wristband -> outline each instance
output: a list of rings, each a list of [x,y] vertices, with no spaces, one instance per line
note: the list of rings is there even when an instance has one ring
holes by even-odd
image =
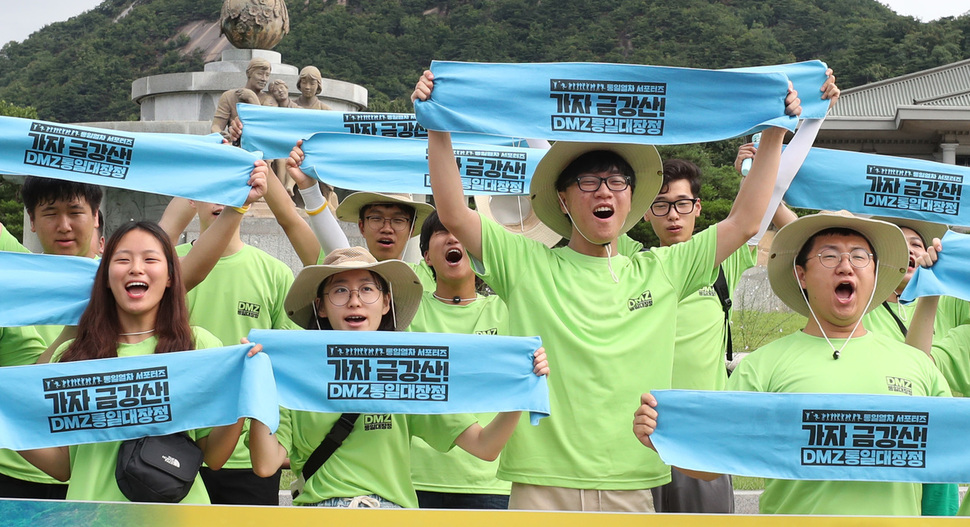
[[[230,208],[243,215],[249,210],[251,205],[247,204],[246,206],[240,207],[231,206]]]
[[[325,207],[327,203],[318,185],[316,184],[308,188],[299,190],[304,202],[304,207],[308,215],[312,215],[319,214]]]
[[[311,210],[307,209],[306,212],[309,216],[314,216],[321,213],[322,212],[327,208],[327,203],[324,203],[324,204],[315,209]]]

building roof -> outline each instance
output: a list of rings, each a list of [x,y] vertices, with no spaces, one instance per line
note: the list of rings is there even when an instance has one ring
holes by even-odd
[[[958,62],[864,85],[842,91],[839,102],[829,114],[834,117],[895,117],[899,106],[970,106],[970,58]]]

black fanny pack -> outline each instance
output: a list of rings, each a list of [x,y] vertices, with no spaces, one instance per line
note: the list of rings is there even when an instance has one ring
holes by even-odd
[[[116,477],[119,488],[128,499],[134,502],[148,502],[175,503],[181,501],[189,492],[203,462],[203,453],[196,443],[184,432],[160,436],[151,436],[124,441],[120,446],[116,469]]]

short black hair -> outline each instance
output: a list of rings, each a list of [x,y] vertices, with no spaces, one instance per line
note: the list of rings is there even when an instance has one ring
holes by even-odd
[[[690,161],[682,159],[670,159],[663,162],[663,181],[661,187],[661,193],[666,192],[670,183],[674,181],[685,180],[689,182],[691,193],[693,198],[698,198],[701,190],[701,175],[700,168],[694,163]]]
[[[100,206],[103,196],[103,192],[100,186],[89,184],[32,176],[27,176],[20,190],[20,194],[29,215],[33,220],[36,207],[53,203],[59,200],[70,201],[76,198],[84,198],[90,207],[92,214],[96,214]]]
[[[419,247],[422,257],[425,256],[429,249],[430,239],[433,234],[442,231],[448,232],[448,230],[440,220],[437,211],[434,211],[426,218],[422,226],[419,239]]]
[[[563,169],[555,183],[555,191],[564,191],[573,183],[580,174],[604,172],[616,169],[624,176],[629,178],[631,190],[635,189],[636,175],[631,165],[618,153],[608,150],[593,150],[579,156]]]
[[[859,236],[866,240],[869,245],[870,249],[873,253],[873,261],[876,257],[875,250],[870,240],[861,233],[853,229],[841,227],[832,227],[817,232],[808,238],[801,248],[795,259],[795,264],[799,266],[804,267],[806,263],[811,256],[809,253],[814,245],[815,238],[822,236]]]

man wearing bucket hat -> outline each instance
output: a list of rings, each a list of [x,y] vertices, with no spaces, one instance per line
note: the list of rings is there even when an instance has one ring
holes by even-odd
[[[439,415],[390,415],[390,426],[376,428],[365,426],[365,420],[357,419],[346,438],[330,455],[321,467],[309,474],[295,504],[339,507],[417,507],[417,500],[411,483],[408,444],[412,435],[420,436],[444,452],[454,444],[483,459],[495,459],[519,419],[520,412],[503,412],[483,429],[471,414]],[[292,320],[307,329],[358,331],[397,331],[405,329],[414,317],[421,299],[422,287],[417,277],[408,265],[399,260],[376,261],[363,247],[336,249],[326,256],[323,264],[305,267],[297,277],[286,299],[286,310]],[[281,413],[280,426],[274,436],[264,424],[254,420],[250,442],[254,469],[261,474],[273,474],[289,454],[295,471],[299,473],[341,415],[283,409]],[[549,374],[544,351],[540,348],[535,354],[533,371],[538,375]]]
[[[776,295],[791,309],[809,318],[804,329],[760,348],[741,362],[728,381],[728,390],[770,392],[900,394],[896,380],[903,380],[910,396],[949,396],[945,380],[929,359],[918,350],[877,333],[865,330],[861,317],[879,305],[879,299],[887,297],[905,273],[909,255],[901,231],[891,223],[855,217],[844,211],[826,212],[798,219],[779,231],[773,241],[768,266],[769,280]],[[887,482],[767,480],[760,501],[761,514],[920,515],[920,484]],[[649,439],[659,417],[655,398],[644,393],[634,419],[634,433],[646,446],[653,446]],[[692,476],[709,478],[715,475],[693,472]]]
[[[345,197],[336,209],[336,218],[346,222],[356,223],[370,253],[379,261],[391,259],[404,259],[408,244],[412,237],[419,235],[424,221],[435,210],[429,203],[416,200],[409,194],[356,192]],[[349,246],[349,242],[341,229],[323,196],[316,181],[299,170],[304,158],[301,139],[292,149],[287,164],[289,174],[296,181],[300,193],[303,198],[311,227],[319,242],[322,250],[321,257],[335,249]],[[434,289],[434,278],[426,265],[419,262],[411,265],[424,286]]]
[[[617,254],[616,239],[643,218],[661,184],[661,161],[654,147],[646,145],[557,142],[535,169],[530,190],[532,206],[540,220],[570,242],[565,248],[551,250],[537,242],[515,235],[467,208],[449,134],[429,130],[429,173],[440,220],[476,260],[476,271],[506,301],[510,312],[510,329],[513,335],[541,335],[557,373],[549,378],[552,417],[536,427],[518,427],[502,455],[498,476],[513,482],[510,509],[534,509],[618,511],[653,511],[651,488],[669,482],[669,469],[654,452],[641,448],[630,434],[623,410],[646,387],[669,388],[672,365],[676,303],[709,282],[716,266],[756,233],[773,186],[785,130],[774,128],[764,131],[768,139],[736,201],[730,216],[715,228],[701,233],[689,242],[628,257]],[[411,98],[426,100],[433,92],[433,74],[424,72]],[[790,113],[799,114],[801,104],[792,90],[786,102]]]

